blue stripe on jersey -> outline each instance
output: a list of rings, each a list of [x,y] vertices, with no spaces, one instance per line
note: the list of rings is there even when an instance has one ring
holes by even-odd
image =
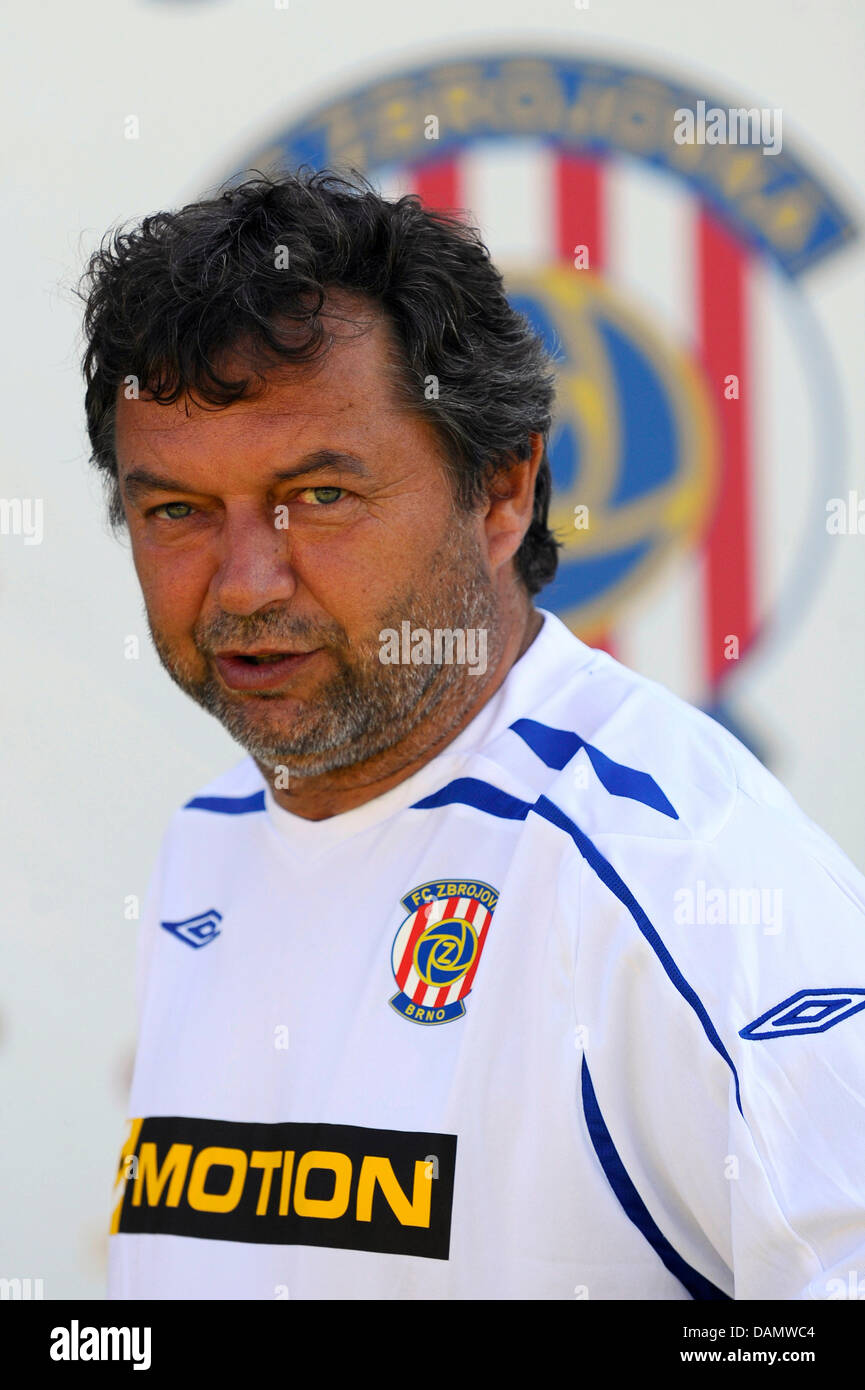
[[[505,819],[524,820],[533,808],[531,803],[525,802],[484,781],[473,778],[458,778],[413,805],[411,809],[431,809],[453,804],[464,804]]]
[[[660,787],[648,773],[617,763],[572,731],[556,729],[531,719],[520,718],[510,726],[542,760],[550,768],[562,770],[583,747],[599,780],[610,794],[638,801],[674,819],[678,819],[677,812]]]
[[[204,796],[194,798],[184,805],[183,809],[194,809],[227,815],[241,815],[265,810],[265,796],[264,789],[245,797],[212,797]]]
[[[569,835],[597,875],[628,911],[660,961],[671,982],[697,1015],[709,1041],[730,1068],[735,1081],[737,1106],[742,1114],[739,1080],[736,1069],[701,1000],[682,974],[648,917],[622,879],[589,838],[553,803],[541,794],[534,804],[522,801],[479,779],[459,778],[413,805],[413,809],[430,809],[453,804],[466,804],[493,815],[515,820],[523,820],[533,811]]]
[[[599,1108],[585,1057],[582,1062],[581,1076],[583,1108],[591,1141],[609,1183],[623,1210],[654,1250],[668,1271],[681,1282],[693,1299],[701,1301],[731,1301],[730,1297],[686,1262],[671,1245],[653,1219],[628,1174],[616,1149]]]

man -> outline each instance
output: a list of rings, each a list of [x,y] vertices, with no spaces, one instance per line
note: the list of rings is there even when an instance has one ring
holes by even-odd
[[[113,1298],[403,1298],[684,1299],[829,1297],[865,1273],[864,880],[750,754],[714,722],[579,641],[533,598],[555,574],[556,543],[547,528],[552,367],[527,323],[511,309],[477,234],[406,199],[390,204],[359,180],[304,174],[252,181],[107,241],[91,261],[86,291],[88,429],[115,520],[127,523],[155,646],[171,677],[229,730],[248,755],[178,811],[164,841],[141,927],[139,1047],[113,1227],[110,1288]]]

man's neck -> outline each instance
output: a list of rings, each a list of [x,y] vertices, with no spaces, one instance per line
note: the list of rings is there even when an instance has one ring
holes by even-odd
[[[543,624],[543,616],[530,603],[522,619],[511,623],[498,661],[479,689],[473,679],[464,690],[465,700],[456,709],[451,705],[443,720],[441,711],[434,727],[429,721],[422,721],[407,738],[361,765],[354,765],[314,777],[289,777],[290,787],[285,789],[273,787],[271,771],[259,763],[259,770],[271,785],[275,801],[285,809],[303,818],[315,821],[329,818],[355,808],[382,795],[414,774],[444,750],[479,713],[502,685],[512,667],[523,655],[535,639]]]

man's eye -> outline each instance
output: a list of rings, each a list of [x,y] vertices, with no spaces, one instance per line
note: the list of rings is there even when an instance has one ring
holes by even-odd
[[[319,487],[311,487],[303,490],[297,495],[304,497],[309,494],[312,494],[315,502],[324,505],[331,504],[342,499],[338,496],[334,496],[334,494],[343,494],[345,490],[335,486],[321,486]],[[326,494],[321,497],[320,494]]]
[[[171,520],[177,520],[186,519],[194,510],[190,504],[179,502],[174,502],[163,504],[151,510],[148,514]]]

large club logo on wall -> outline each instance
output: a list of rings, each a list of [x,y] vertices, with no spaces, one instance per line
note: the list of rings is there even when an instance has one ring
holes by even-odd
[[[435,209],[462,210],[480,226],[513,300],[556,353],[559,370],[557,414],[549,454],[555,487],[551,523],[564,544],[557,579],[538,598],[582,637],[735,725],[724,702],[726,687],[744,658],[795,621],[814,586],[825,543],[825,498],[842,493],[840,413],[830,357],[800,284],[807,270],[839,251],[853,236],[852,221],[823,181],[774,134],[772,147],[759,143],[760,111],[734,125],[732,114],[744,105],[661,76],[596,60],[507,54],[442,61],[374,81],[324,104],[258,151],[238,174],[302,165],[364,171],[391,198],[412,191]],[[706,121],[706,112],[731,113],[729,128]]]

